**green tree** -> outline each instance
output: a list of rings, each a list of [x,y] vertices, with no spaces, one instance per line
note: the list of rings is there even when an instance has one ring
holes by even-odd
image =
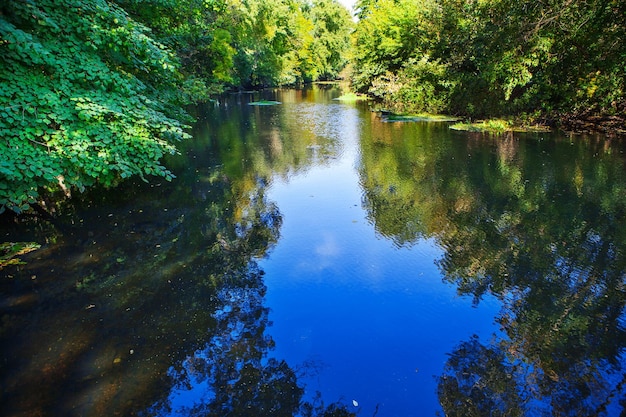
[[[368,92],[383,103],[386,108],[397,111],[436,112],[447,110],[449,93],[452,83],[448,78],[448,63],[433,56],[433,50],[437,43],[440,31],[441,9],[436,1],[410,0],[395,1],[382,0],[374,2],[359,2],[361,19],[358,24],[355,35],[356,51],[353,79],[353,83],[356,89],[362,92]]]
[[[626,48],[621,40],[626,34],[626,11],[624,2],[613,0],[597,0],[586,2],[563,0],[532,3],[507,0],[398,0],[363,1],[358,3],[360,19],[355,38],[357,50],[353,83],[362,92],[369,92],[391,107],[397,102],[404,103],[398,108],[417,109],[434,108],[453,113],[474,116],[495,116],[527,113],[561,119],[566,115],[616,115],[625,109],[624,89]],[[427,105],[434,99],[435,105]]]
[[[319,74],[318,79],[335,79],[346,65],[349,57],[351,42],[350,35],[353,29],[353,22],[348,10],[335,0],[315,0],[310,10],[310,18],[314,26],[313,35],[316,46],[316,59]]]
[[[231,33],[238,29],[233,26],[233,11],[228,0],[116,0],[116,2],[134,18],[152,29],[153,37],[174,52],[181,62],[180,70],[185,76],[184,92],[193,100],[207,99],[210,94],[222,92],[225,86],[234,83],[234,57],[236,52]]]
[[[0,11],[0,48],[3,59],[0,66],[0,212],[9,209],[19,212],[42,199],[41,191],[70,193],[74,189],[81,190],[96,183],[111,186],[132,175],[157,175],[170,179],[173,175],[160,162],[163,155],[175,152],[174,143],[186,136],[180,123],[173,116],[180,117],[174,100],[161,99],[174,89],[180,79],[177,58],[161,44],[154,41],[146,27],[133,20],[119,7],[103,0],[86,2],[78,0],[48,1],[25,1],[4,3]]]
[[[350,47],[350,35],[353,25],[349,12],[335,0],[317,0],[311,3],[304,1],[283,1],[273,5],[267,2],[261,2],[272,10],[272,14],[266,14],[281,24],[274,23],[266,24],[265,28],[277,27],[273,30],[269,30],[267,36],[276,32],[269,44],[272,49],[266,52],[273,60],[274,66],[265,69],[272,76],[267,78],[267,83],[280,84],[298,84],[327,79],[335,79],[348,62]],[[264,45],[268,43],[262,39],[260,44]]]
[[[0,212],[8,209],[20,212],[37,203],[53,209],[45,200],[47,196],[81,190],[96,184],[114,186],[127,177],[155,175],[170,179],[174,176],[160,161],[164,155],[176,152],[175,143],[186,136],[182,122],[188,119],[180,106],[191,101],[205,100],[226,88],[256,88],[336,77],[345,64],[352,22],[347,11],[334,0],[320,0],[311,4],[294,0],[250,1],[220,0],[100,0],[93,2],[81,0],[26,0],[1,4],[0,9],[0,82]]]

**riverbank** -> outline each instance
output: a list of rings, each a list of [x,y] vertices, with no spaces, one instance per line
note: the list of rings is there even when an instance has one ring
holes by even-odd
[[[612,137],[626,137],[626,116],[580,116],[568,115],[553,119],[546,118],[530,120],[513,117],[507,118],[496,118],[476,120],[457,118],[453,116],[440,115],[404,114],[381,111],[381,116],[387,121],[446,121],[457,122],[450,125],[451,129],[460,131],[493,133],[498,134],[510,132],[544,132],[559,130],[571,134],[602,134]]]
[[[626,137],[626,117],[622,116],[594,116],[578,117],[572,116],[561,119],[558,128],[567,132],[576,133],[600,133],[612,137]]]

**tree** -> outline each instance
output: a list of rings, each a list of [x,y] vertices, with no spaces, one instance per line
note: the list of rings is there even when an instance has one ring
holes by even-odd
[[[226,85],[232,85],[235,81],[234,57],[236,53],[231,33],[238,28],[233,27],[234,9],[227,0],[117,0],[115,1],[135,19],[151,28],[153,38],[165,45],[178,56],[181,63],[180,70],[185,76],[184,92],[188,94],[192,100],[207,100],[210,94],[222,92]]]
[[[181,108],[183,104],[205,100],[227,88],[255,88],[335,77],[345,64],[351,20],[347,11],[334,0],[323,0],[310,4],[293,0],[251,1],[217,0],[41,0],[20,0],[0,5],[0,49],[3,59],[0,65],[0,203],[0,213],[6,209],[21,212],[36,204],[54,209],[45,199],[49,196],[66,194],[97,184],[112,186],[133,175],[144,177],[154,175],[171,179],[174,174],[161,164],[162,156],[176,152],[175,144],[187,136],[184,123],[190,120]]]
[[[361,92],[370,92],[390,108],[400,101],[399,109],[418,110],[430,108],[473,117],[530,114],[560,119],[566,114],[595,115],[616,115],[625,108],[624,91],[626,46],[620,41],[626,34],[626,13],[624,2],[613,0],[596,0],[588,2],[561,0],[533,3],[504,0],[432,0],[364,1],[358,3],[360,20],[357,26],[354,84]],[[434,107],[427,102],[442,98]]]
[[[353,27],[353,23],[348,10],[335,0],[315,0],[310,11],[311,18],[314,28],[313,35],[317,48],[316,58],[319,68],[319,79],[335,79],[348,62],[350,45],[350,34]]]
[[[0,11],[0,48],[3,57],[0,68],[0,212],[9,209],[19,212],[41,200],[41,191],[70,193],[74,189],[81,190],[96,183],[111,186],[132,175],[156,175],[171,179],[174,175],[159,162],[163,155],[175,152],[174,143],[186,137],[181,123],[175,118],[180,116],[180,111],[173,107],[177,100],[157,98],[173,91],[180,79],[177,58],[161,44],[152,39],[147,28],[133,20],[119,7],[103,0],[86,2],[81,0],[39,1],[26,0],[4,3]]]

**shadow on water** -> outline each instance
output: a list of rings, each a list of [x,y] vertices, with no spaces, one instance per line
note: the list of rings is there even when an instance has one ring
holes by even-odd
[[[502,305],[496,320],[503,331],[488,341],[473,337],[460,343],[450,354],[443,373],[438,379],[438,397],[446,416],[518,415],[591,416],[623,414],[626,407],[626,374],[624,370],[626,344],[626,175],[623,145],[602,138],[546,139],[536,135],[494,136],[434,135],[421,127],[404,127],[403,136],[393,132],[399,127],[378,123],[371,141],[362,142],[363,167],[360,173],[365,192],[365,205],[379,232],[400,245],[409,245],[423,237],[433,237],[444,251],[437,263],[445,281],[455,285],[459,294],[472,296],[476,305],[487,295],[496,297]]]
[[[200,109],[203,118],[194,129],[194,140],[183,145],[181,155],[168,162],[179,177],[172,182],[128,182],[111,191],[97,190],[77,196],[59,208],[54,224],[42,219],[6,220],[2,226],[3,241],[33,240],[43,244],[41,249],[22,257],[27,264],[2,270],[0,348],[2,363],[0,378],[0,414],[8,416],[203,415],[323,415],[351,416],[341,404],[325,405],[320,397],[306,402],[295,369],[269,355],[274,342],[265,333],[268,323],[263,272],[257,264],[278,240],[282,218],[278,208],[264,197],[270,173],[302,169],[313,157],[310,145],[317,145],[322,156],[329,143],[316,144],[283,136],[276,124],[291,123],[273,109],[254,109],[236,102],[241,96],[219,107]],[[263,118],[254,117],[259,110],[265,112]]]

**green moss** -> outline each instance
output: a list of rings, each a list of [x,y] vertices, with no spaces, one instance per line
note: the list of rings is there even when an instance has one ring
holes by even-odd
[[[537,125],[526,125],[515,123],[514,121],[502,119],[490,119],[471,123],[462,122],[451,125],[450,128],[454,130],[473,132],[482,132],[499,134],[509,132],[543,132],[551,130],[545,126]]]

